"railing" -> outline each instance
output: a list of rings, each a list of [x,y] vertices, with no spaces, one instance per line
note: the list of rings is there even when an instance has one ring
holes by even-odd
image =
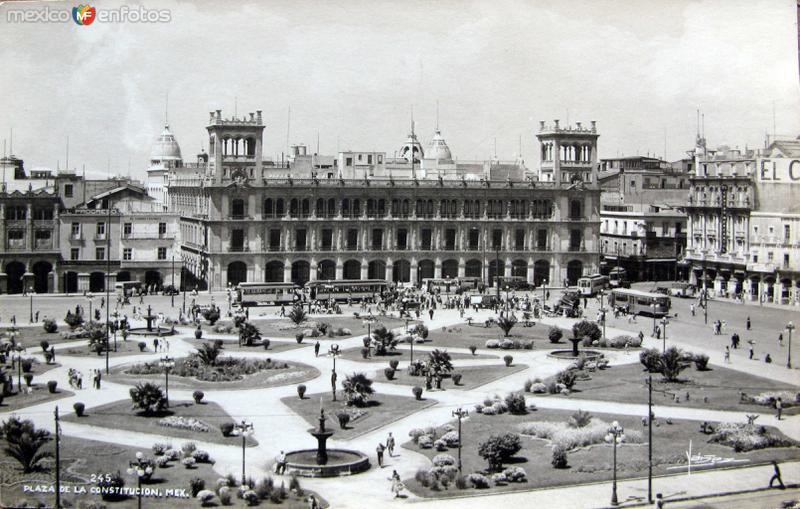
[[[229,245],[229,251],[232,252],[249,252],[249,246],[242,245],[242,246]]]

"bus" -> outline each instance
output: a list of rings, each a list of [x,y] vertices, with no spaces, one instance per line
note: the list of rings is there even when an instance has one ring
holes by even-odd
[[[500,276],[495,278],[495,283],[500,285],[500,289],[519,290],[527,290],[531,287],[528,283],[526,278],[522,276]]]
[[[482,278],[478,277],[458,277],[458,283],[461,288],[466,291],[471,291],[478,290],[482,282]]]
[[[300,298],[298,294],[299,287],[292,283],[262,282],[244,282],[238,284],[235,289],[236,292],[235,303],[242,307],[291,304]]]
[[[586,276],[579,278],[577,284],[579,293],[584,296],[595,296],[599,291],[604,290],[609,287],[609,277],[598,274],[593,274],[595,275]]]
[[[609,272],[609,286],[612,288],[629,288],[630,284],[627,275],[627,270],[621,267],[614,267]]]
[[[320,280],[307,282],[305,286],[309,293],[310,300],[328,300],[332,299],[337,301],[360,300],[379,296],[389,288],[389,283],[385,280]]]
[[[609,298],[609,305],[613,307],[619,307],[624,308],[629,314],[638,314],[654,316],[657,318],[666,316],[671,308],[671,301],[670,297],[659,293],[653,293],[629,289],[613,289]]]
[[[430,293],[434,293],[437,292],[447,294],[455,292],[460,286],[459,280],[456,278],[422,278],[422,289]]]

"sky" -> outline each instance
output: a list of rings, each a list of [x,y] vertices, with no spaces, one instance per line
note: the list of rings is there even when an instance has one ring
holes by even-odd
[[[69,136],[69,168],[87,167],[87,175],[128,174],[143,179],[153,141],[160,132],[166,116],[188,162],[208,143],[205,129],[210,110],[223,109],[223,116],[264,110],[264,157],[273,158],[292,144],[303,143],[325,155],[342,150],[381,150],[392,156],[410,131],[412,109],[418,135],[427,144],[434,133],[438,100],[440,128],[456,159],[490,159],[515,159],[520,150],[529,167],[538,168],[537,132],[539,120],[597,121],[600,157],[653,153],[674,161],[694,146],[697,108],[702,109],[708,145],[763,146],[765,134],[800,135],[797,9],[796,0],[625,0],[359,1],[149,1],[91,3],[98,9],[168,9],[169,23],[101,22],[81,26],[71,20],[61,23],[9,23],[8,9],[72,9],[76,2],[16,2],[0,4],[0,138],[8,143],[13,127],[13,153],[25,160],[26,168],[64,166]]]

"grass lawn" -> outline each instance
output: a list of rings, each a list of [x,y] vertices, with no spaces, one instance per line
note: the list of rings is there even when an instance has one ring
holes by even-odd
[[[435,401],[425,399],[418,401],[412,396],[407,397],[391,395],[374,394],[369,405],[362,408],[349,407],[342,401],[343,397],[340,390],[336,396],[340,401],[332,402],[330,393],[323,393],[307,394],[303,400],[296,396],[286,397],[280,400],[309,423],[309,427],[317,428],[321,401],[327,418],[326,428],[335,430],[334,439],[351,439],[376,429],[433,405]],[[348,424],[347,429],[341,429],[335,415],[336,411],[342,409],[362,410],[366,412]]]
[[[435,491],[422,486],[416,479],[405,480],[406,486],[416,494],[429,497],[461,496],[478,493],[513,491],[552,486],[569,485],[610,480],[612,476],[612,446],[606,443],[573,450],[568,453],[568,469],[557,469],[551,466],[551,444],[547,441],[521,435],[522,449],[506,466],[519,466],[526,470],[528,481],[524,483],[512,483],[483,490],[459,490],[452,486],[447,491]],[[741,465],[747,466],[772,460],[797,460],[800,456],[800,450],[796,447],[771,448],[737,454],[731,447],[708,443],[709,436],[701,433],[697,421],[675,421],[670,425],[659,419],[658,425],[653,428],[654,475],[677,474],[685,475],[686,451],[692,439],[693,454],[711,455],[745,461]],[[462,452],[463,474],[485,471],[488,463],[478,455],[478,445],[490,436],[507,432],[517,432],[520,424],[532,421],[567,422],[572,412],[567,411],[541,409],[524,415],[505,414],[490,416],[471,412],[468,418],[462,422],[462,436],[466,437]],[[646,477],[648,463],[647,428],[642,426],[640,418],[636,417],[597,414],[592,417],[609,423],[617,419],[629,434],[632,430],[641,432],[642,444],[621,444],[617,449],[618,478]],[[411,441],[402,446],[426,455],[429,459],[440,453],[434,449],[421,449]],[[458,449],[453,448],[446,452],[455,458]],[[668,469],[677,465],[685,468]],[[437,437],[443,434],[440,428]]]
[[[352,348],[343,350],[340,358],[352,361],[361,362],[385,362],[387,366],[390,360],[406,361],[410,359],[410,351],[407,345],[400,345],[402,349],[390,351],[384,356],[375,355],[373,349],[371,358],[364,359],[361,353],[361,348]],[[500,357],[489,355],[475,355],[449,352],[452,360],[475,359],[496,359]],[[415,358],[420,359],[427,358],[428,351],[419,350],[415,350]]]
[[[51,345],[62,343],[71,340],[66,340],[61,337],[60,332],[70,330],[68,326],[60,325],[58,331],[54,333],[49,333],[45,332],[41,323],[39,325],[18,327],[14,333],[17,344],[21,344],[24,348],[39,347],[42,340],[46,340]],[[10,336],[12,332],[9,328],[4,328],[0,333],[0,338],[4,341],[10,340]]]
[[[89,492],[91,488],[96,486],[96,480],[92,477],[101,474],[120,472],[125,481],[125,487],[136,487],[136,478],[126,473],[130,461],[135,459],[136,452],[142,452],[147,457],[153,458],[151,450],[121,446],[97,441],[74,438],[63,434],[61,441],[61,464],[62,486],[69,487],[69,492],[62,495],[62,503],[69,500],[74,508],[82,502],[86,503],[93,502],[101,503],[110,509],[133,509],[137,507],[137,497],[131,497],[118,501],[103,501],[100,496]],[[215,489],[217,480],[224,475],[216,472],[210,464],[197,464],[197,468],[187,469],[176,462],[170,462],[166,468],[157,468],[152,478],[143,488],[158,489],[162,497],[143,497],[142,502],[143,507],[159,509],[192,508],[200,507],[196,499],[174,496],[164,496],[167,489],[184,490],[190,495],[189,481],[194,478],[203,479],[206,489]],[[7,479],[3,491],[3,503],[10,507],[35,507],[40,500],[43,506],[52,507],[55,495],[49,493],[23,493],[23,484],[53,486],[52,461],[45,462],[46,470],[24,475],[14,461],[7,457],[0,457],[0,467]],[[291,494],[279,505],[287,509],[306,509],[308,504],[301,497]],[[232,488],[232,508],[242,508],[247,507],[244,501],[236,497]],[[275,505],[268,502],[261,502],[260,507],[270,507]],[[238,480],[242,474],[238,472],[231,472]],[[85,489],[87,493],[77,494],[80,489]],[[329,507],[325,501],[322,507]],[[275,485],[281,486],[279,479]],[[213,451],[209,451],[213,460]]]
[[[275,387],[284,385],[301,383],[316,378],[320,374],[318,370],[311,366],[295,362],[285,362],[289,367],[285,369],[265,369],[250,375],[244,375],[241,380],[216,382],[210,381],[202,381],[192,378],[178,376],[170,373],[169,382],[170,386],[179,389],[192,390],[197,389],[218,390],[245,389]],[[126,370],[130,368],[130,364],[113,368],[107,379],[112,382],[130,385],[143,381],[149,381],[162,384],[165,378],[163,372],[158,374],[128,374]]]
[[[693,364],[681,373],[679,383],[665,382],[660,374],[653,374],[653,403],[659,405],[682,406],[736,411],[771,412],[770,407],[740,402],[740,391],[752,396],[767,391],[783,390],[798,393],[797,387],[763,378],[754,375],[717,366],[712,366],[706,371],[698,371]],[[636,362],[589,373],[591,380],[577,382],[570,398],[646,404],[649,397],[646,382],[647,374],[640,363]],[[787,415],[796,411],[796,407],[786,410]],[[680,398],[680,403],[674,402],[677,394]],[[688,392],[689,400],[685,399]]]
[[[138,339],[134,336],[129,337],[127,341],[123,341],[119,336],[116,343],[116,352],[114,349],[113,335],[110,343],[111,349],[109,352],[109,357],[126,356],[143,353],[153,353],[152,342],[145,340],[145,338]],[[97,352],[93,350],[86,344],[62,349],[56,351],[56,359],[59,355],[76,356],[98,356]],[[139,341],[144,341],[147,345],[144,352],[141,352],[138,346]],[[105,358],[105,352],[102,352],[99,356]]]
[[[253,346],[238,346],[238,339],[232,340],[213,336],[208,338],[196,339],[193,337],[190,339],[184,338],[184,341],[196,347],[204,343],[213,343],[215,339],[223,339],[223,347],[225,351],[242,352],[260,352],[277,353],[306,347],[313,345],[313,341],[304,340],[302,344],[297,344],[294,338],[291,342],[285,341],[280,341],[271,340],[268,349],[264,349],[262,344],[259,343]]]
[[[431,329],[425,345],[437,347],[455,347],[468,348],[471,344],[483,349],[487,340],[501,340],[505,339],[524,341],[534,340],[534,349],[547,349],[564,347],[551,344],[548,339],[548,333],[550,326],[537,323],[538,324],[526,328],[520,320],[511,330],[508,337],[504,337],[503,331],[495,324],[485,328],[483,323],[474,322],[470,327],[466,322],[443,329],[439,328]],[[571,332],[563,330],[564,338],[571,337]],[[567,339],[562,339],[563,344]],[[567,341],[565,345],[571,345]]]
[[[27,407],[72,396],[74,393],[68,390],[57,388],[55,393],[50,393],[46,383],[48,378],[37,379],[35,375],[33,381],[31,388],[32,392],[15,393],[5,396],[0,407],[1,412],[17,411]],[[17,386],[16,373],[13,378],[15,390]],[[25,386],[25,382],[22,378],[22,385]]]
[[[269,337],[294,338],[297,333],[311,327],[311,322],[326,323],[333,328],[343,328],[350,329],[353,335],[367,335],[367,325],[363,324],[363,318],[356,318],[352,315],[342,315],[329,315],[309,318],[304,322],[296,326],[287,318],[275,319],[251,319],[252,323],[261,331],[262,336]],[[390,329],[405,326],[405,321],[388,317],[377,317],[371,327],[375,327],[382,324]],[[349,335],[330,338],[326,336],[317,338],[307,338],[303,341],[344,338],[352,336]]]
[[[137,411],[132,410],[130,400],[124,400],[92,408],[86,410],[84,416],[79,418],[73,413],[65,414],[63,419],[67,421],[112,429],[120,429],[144,433],[159,434],[189,441],[194,440],[229,445],[241,445],[241,438],[237,436],[229,437],[224,437],[220,430],[220,425],[226,422],[234,422],[235,418],[230,416],[217,404],[213,402],[204,402],[198,405],[193,402],[181,401],[170,401],[170,409],[153,416],[147,416]],[[158,420],[168,416],[174,416],[198,419],[210,427],[210,431],[203,432],[164,426],[158,424]],[[251,437],[247,437],[248,446],[257,446],[257,441]],[[180,447],[180,443],[174,443],[175,448]]]
[[[472,390],[488,383],[525,369],[529,366],[522,364],[513,364],[509,368],[502,364],[497,365],[464,367],[456,367],[452,373],[460,373],[462,378],[458,386],[455,385],[451,378],[445,378],[441,384],[444,389]],[[381,382],[402,384],[412,386],[419,386],[424,388],[426,380],[424,376],[409,376],[406,370],[397,370],[393,381],[386,380],[382,369],[375,374],[375,379]]]

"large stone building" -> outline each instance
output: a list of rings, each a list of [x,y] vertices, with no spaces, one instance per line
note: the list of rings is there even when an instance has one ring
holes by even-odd
[[[762,150],[739,150],[724,146],[714,150],[707,149],[705,140],[699,136],[693,155],[696,162],[686,209],[688,214],[688,243],[686,259],[691,265],[691,280],[719,295],[741,295],[748,300],[779,303],[799,303],[800,238],[797,231],[800,226],[800,159],[800,143],[797,139],[775,140]]]
[[[679,279],[686,275],[678,262],[683,256],[686,243],[686,215],[683,210],[689,186],[689,175],[680,167],[655,158],[643,156],[629,156],[602,160],[599,180],[602,191],[601,204],[601,227],[600,234],[601,266],[604,274],[616,267],[624,268],[630,281]]]
[[[263,124],[260,110],[243,118],[225,118],[216,110],[208,120],[209,158],[204,171],[175,171],[170,174],[168,192],[170,209],[179,213],[184,262],[199,284],[218,289],[244,281],[291,281],[299,284],[318,279],[385,279],[390,281],[418,283],[422,278],[472,276],[492,281],[495,274],[519,276],[534,284],[574,284],[581,275],[598,271],[599,190],[596,181],[596,129],[542,126],[538,135],[542,143],[554,148],[542,162],[543,170],[557,177],[541,182],[520,163],[483,162],[463,163],[454,161],[438,129],[427,154],[413,131],[394,158],[380,152],[344,151],[335,158],[324,158],[325,164],[303,164],[305,169],[261,160]]]

